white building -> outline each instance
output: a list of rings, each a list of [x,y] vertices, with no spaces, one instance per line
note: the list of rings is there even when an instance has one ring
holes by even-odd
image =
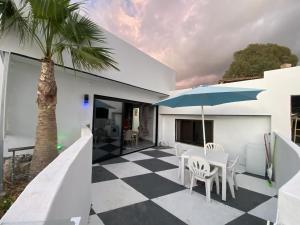
[[[174,109],[161,106],[159,112],[160,118],[156,121],[157,117],[156,108],[150,105],[169,95],[174,95],[185,90],[175,91],[175,72],[142,52],[106,31],[105,32],[108,44],[114,51],[114,56],[119,65],[120,71],[113,70],[88,72],[71,70],[71,61],[66,59],[65,68],[57,65],[55,73],[58,89],[57,121],[58,125],[58,143],[66,148],[80,136],[80,128],[85,125],[89,125],[94,129],[95,142],[97,147],[105,146],[100,152],[94,152],[94,159],[102,159],[151,146],[161,142],[174,146],[175,142],[180,140],[176,137],[175,120],[200,120],[200,107],[189,107]],[[206,119],[210,121],[212,141],[222,144],[229,153],[241,155],[240,163],[244,166],[254,157],[261,159],[261,168],[251,172],[263,173],[264,161],[264,143],[263,134],[274,131],[278,132],[291,139],[291,123],[292,97],[293,95],[293,105],[299,105],[300,90],[297,86],[300,82],[300,67],[293,67],[265,72],[264,78],[260,79],[223,84],[227,86],[257,88],[266,89],[258,97],[258,101],[250,101],[227,104],[205,108]],[[40,69],[38,59],[42,56],[34,46],[18,46],[18,41],[14,35],[9,35],[1,40],[0,47],[2,52],[1,71],[1,107],[1,136],[4,143],[4,157],[9,156],[8,148],[34,145],[37,112],[35,100],[36,96],[36,86]],[[139,135],[141,140],[138,147],[132,147],[126,139],[126,130],[133,130],[138,131],[139,126],[144,128],[144,133],[140,130]],[[88,96],[89,104],[84,104],[84,96]],[[109,138],[107,143],[102,137]],[[189,148],[198,148],[190,144]]]
[[[3,218],[3,222],[54,221],[74,217],[81,218],[80,224],[87,224],[91,203],[91,173],[92,143],[94,161],[105,159],[163,143],[174,146],[176,142],[186,142],[176,132],[180,121],[199,125],[201,107],[188,107],[176,109],[161,107],[157,110],[152,104],[170,95],[174,95],[185,90],[175,91],[175,72],[109,33],[105,32],[109,46],[114,49],[116,60],[119,64],[120,72],[112,70],[106,71],[74,71],[66,55],[66,67],[56,66],[55,71],[58,88],[57,120],[58,124],[58,141],[66,150],[60,155],[31,182]],[[280,188],[299,171],[299,147],[291,142],[291,114],[299,112],[300,80],[300,66],[266,72],[264,78],[260,79],[224,84],[225,86],[257,88],[266,89],[258,97],[258,101],[251,101],[227,104],[211,107],[205,107],[206,120],[208,121],[208,140],[222,144],[230,156],[240,155],[240,163],[248,172],[263,175],[265,171],[264,134],[274,132],[277,138],[275,164],[275,180]],[[40,70],[38,59],[42,56],[34,46],[20,46],[14,35],[10,35],[0,41],[1,56],[0,61],[0,149],[5,157],[9,156],[8,148],[29,146],[34,144],[37,110],[35,102],[36,96],[36,86]],[[284,211],[286,204],[281,203],[278,211],[280,216],[290,218],[296,208]],[[183,131],[190,136],[195,136],[194,129],[187,125]],[[81,137],[80,130],[87,125],[93,129],[94,141],[89,130],[84,128]],[[293,190],[299,190],[293,182],[293,178],[285,187],[293,186]],[[199,148],[199,146],[185,143],[186,149]],[[279,203],[283,199],[279,194]],[[117,191],[115,196],[120,197]],[[266,182],[262,180],[264,186]]]
[[[126,153],[141,148],[153,146],[156,142],[156,107],[150,105],[167,96],[175,86],[175,72],[122,40],[105,31],[108,46],[112,48],[114,53],[113,57],[118,63],[119,71],[114,70],[89,72],[85,71],[75,71],[71,69],[72,65],[69,57],[65,56],[65,67],[56,66],[55,75],[58,87],[57,121],[58,127],[58,143],[66,148],[80,137],[80,130],[82,126],[89,125],[94,129],[96,142],[100,148],[104,145],[104,149],[95,152],[94,156],[100,159],[120,154],[120,145]],[[33,46],[19,46],[19,42],[14,35],[7,35],[0,43],[2,58],[0,66],[1,106],[1,137],[4,141],[4,157],[9,156],[8,148],[29,146],[34,145],[35,130],[37,117],[36,94],[36,88],[40,70],[40,63],[41,53]],[[139,127],[144,129],[139,131],[140,141],[138,147],[132,147],[121,138],[126,137],[126,131],[133,128],[137,129]],[[84,98],[89,101],[84,103]],[[110,138],[105,142],[104,138]]]
[[[240,154],[240,163],[245,167],[247,159],[251,172],[259,173],[264,176],[265,156],[264,133],[278,132],[291,140],[291,113],[299,112],[300,100],[300,91],[299,87],[300,81],[300,66],[290,68],[274,70],[265,72],[264,78],[224,84],[218,84],[222,86],[254,88],[264,89],[264,91],[258,95],[258,100],[223,104],[217,106],[205,107],[205,119],[213,121],[212,128],[213,142],[222,144],[231,155]],[[201,107],[192,107],[176,108],[160,107],[160,123],[159,136],[161,140],[174,146],[176,140],[175,121],[180,119],[189,120],[201,120]],[[171,92],[173,96],[184,90]],[[249,165],[254,161],[256,165]],[[195,146],[189,146],[189,148],[195,148]]]

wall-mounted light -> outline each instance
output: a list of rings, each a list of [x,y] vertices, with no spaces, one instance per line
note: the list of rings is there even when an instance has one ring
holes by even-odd
[[[89,103],[89,95],[87,94],[85,94],[83,98],[83,105],[84,107],[88,107]]]
[[[63,145],[61,144],[57,144],[56,148],[58,149],[56,150],[60,152],[63,148]]]

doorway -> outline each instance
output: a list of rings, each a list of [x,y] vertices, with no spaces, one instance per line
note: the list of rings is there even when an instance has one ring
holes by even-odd
[[[127,154],[139,150],[147,148],[154,146],[155,140],[154,141],[155,136],[154,126],[154,109],[155,109],[152,105],[143,103],[130,103],[126,102],[128,103],[124,103],[124,115],[123,130],[124,136],[123,140],[122,153]]]
[[[147,103],[137,102],[121,99],[113,98],[102,96],[94,96],[93,133],[94,138],[93,145],[93,163],[99,162],[118,156],[130,153],[151,147],[155,145],[156,132],[155,107]]]
[[[121,143],[122,135],[121,131],[122,125],[122,111],[123,106],[121,102],[109,100],[99,99],[94,99],[94,112],[93,133],[94,137],[93,154],[93,162],[96,162],[100,160],[105,160],[120,155],[121,151]]]

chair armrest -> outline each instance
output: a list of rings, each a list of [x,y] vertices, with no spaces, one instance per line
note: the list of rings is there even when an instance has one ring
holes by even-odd
[[[207,177],[210,177],[218,173],[218,167],[215,167],[209,174]]]

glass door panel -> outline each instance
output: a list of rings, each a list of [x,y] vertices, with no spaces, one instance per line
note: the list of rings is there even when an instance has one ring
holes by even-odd
[[[122,113],[123,103],[118,101],[105,100],[99,99],[95,99],[94,106],[94,121],[93,132],[94,136],[93,157],[93,163],[101,161],[117,156],[121,155],[121,145]]]
[[[155,121],[154,116],[155,111],[153,106],[149,104],[137,103],[124,103],[123,134],[124,134],[123,143],[123,149],[122,154],[125,154],[149,147],[153,146],[155,141],[154,132],[155,134],[154,125]]]

